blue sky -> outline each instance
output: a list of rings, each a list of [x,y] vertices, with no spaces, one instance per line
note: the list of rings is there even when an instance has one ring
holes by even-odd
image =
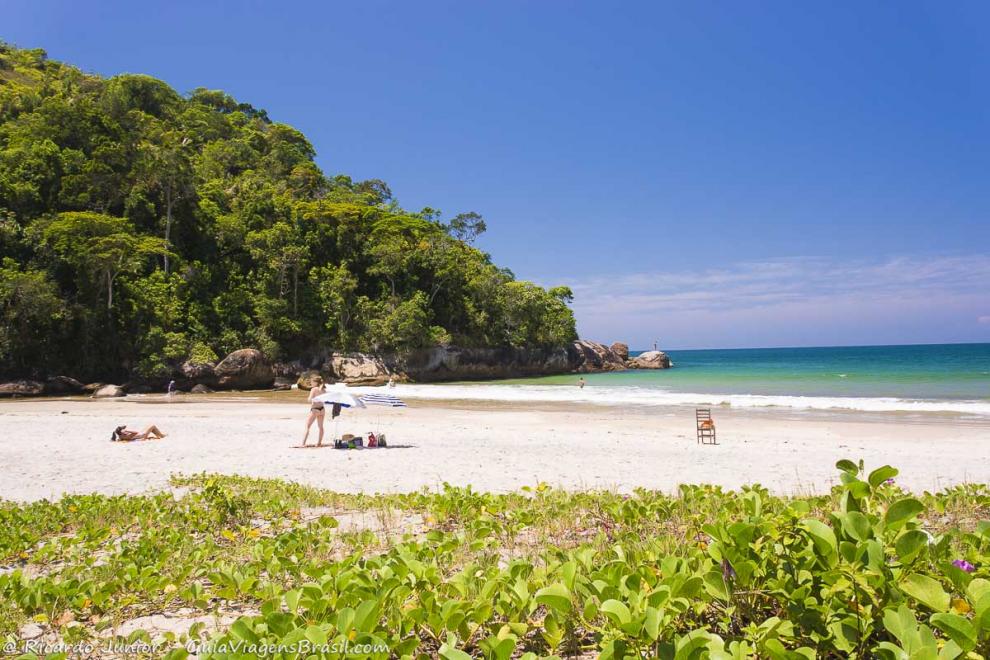
[[[523,279],[572,285],[581,335],[645,348],[657,337],[671,348],[973,341],[990,341],[990,42],[985,37],[990,5],[980,2],[692,2],[688,3],[476,2],[89,3],[6,0],[0,37],[101,74],[140,72],[158,76],[184,92],[199,86],[222,89],[303,130],[315,146],[324,171],[386,180],[405,207],[482,212],[490,227],[479,245]]]

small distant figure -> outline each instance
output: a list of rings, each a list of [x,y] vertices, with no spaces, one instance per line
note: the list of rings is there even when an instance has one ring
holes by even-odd
[[[161,439],[166,437],[166,434],[162,433],[156,425],[150,425],[145,430],[140,432],[135,430],[128,429],[124,424],[115,429],[110,440],[117,442],[122,441],[126,442],[133,441],[153,439]]]
[[[579,388],[582,389],[586,386],[586,382],[583,376],[579,378],[578,385]]]
[[[170,380],[167,387],[167,395],[169,399],[173,398],[176,391],[176,384],[175,380]]]
[[[655,341],[654,344],[653,350],[656,351],[658,351],[658,341]]]
[[[395,387],[395,383],[394,378],[390,376],[386,386],[388,387],[386,388],[393,388]]]

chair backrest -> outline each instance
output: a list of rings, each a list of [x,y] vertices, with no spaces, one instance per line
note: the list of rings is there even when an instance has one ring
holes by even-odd
[[[698,421],[707,420],[711,419],[711,409],[704,409],[698,408],[700,409],[696,409],[696,418]]]

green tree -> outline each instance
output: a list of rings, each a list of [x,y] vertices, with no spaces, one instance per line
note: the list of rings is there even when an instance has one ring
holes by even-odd
[[[0,365],[6,365],[8,369],[34,370],[51,364],[52,357],[57,357],[57,351],[53,340],[59,332],[66,315],[66,306],[59,294],[56,285],[46,272],[34,269],[22,270],[13,259],[5,258],[0,267]]]
[[[126,219],[92,212],[69,212],[60,214],[44,228],[43,237],[58,256],[95,284],[105,286],[107,311],[113,308],[114,282],[121,273],[134,273],[153,256],[163,256],[167,251],[163,240],[155,237],[138,235]]]

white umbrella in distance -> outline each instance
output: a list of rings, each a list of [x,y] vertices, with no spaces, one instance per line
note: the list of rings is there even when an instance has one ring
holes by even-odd
[[[329,391],[314,398],[313,400],[332,405],[338,405],[349,408],[366,408],[364,402],[360,399],[342,389],[332,387]],[[333,437],[332,440],[336,443],[338,424],[338,419],[334,417]]]

